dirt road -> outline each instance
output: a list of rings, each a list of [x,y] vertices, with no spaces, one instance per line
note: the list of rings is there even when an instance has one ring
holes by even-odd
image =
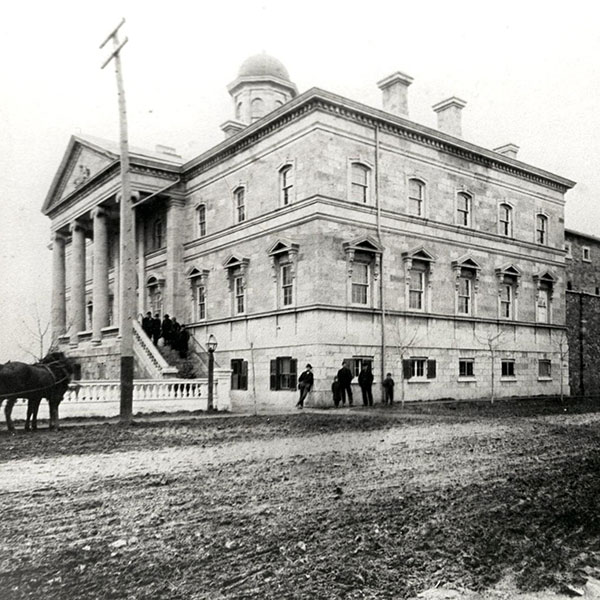
[[[0,435],[0,498],[4,507],[0,528],[0,598],[175,598],[407,598],[437,587],[467,588],[494,598],[506,598],[521,590],[583,585],[577,569],[600,567],[598,487],[600,412],[544,414],[533,405],[529,415],[476,414],[459,410],[454,414],[362,413],[216,419],[142,424],[130,428],[108,425],[68,428],[57,434]]]

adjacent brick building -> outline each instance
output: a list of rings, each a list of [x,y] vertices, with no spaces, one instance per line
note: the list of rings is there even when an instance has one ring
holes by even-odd
[[[600,388],[600,372],[598,368],[600,364],[600,238],[572,230],[566,228],[565,235],[567,293],[567,327],[569,347],[569,375],[571,383],[571,394],[576,395],[597,395]]]
[[[438,130],[409,120],[407,92],[412,78],[397,72],[378,83],[384,95],[382,111],[313,87],[299,96],[283,65],[265,54],[248,59],[230,87],[235,117],[223,125],[226,141],[186,163],[171,150],[132,151],[131,168],[136,194],[138,309],[175,314],[202,344],[211,332],[218,339],[217,362],[232,369],[233,407],[258,402],[280,405],[293,403],[298,372],[311,362],[316,382],[308,403],[329,404],[331,380],[345,359],[357,373],[363,364],[372,364],[377,387],[387,371],[397,379],[397,396],[416,399],[552,394],[560,393],[560,344],[565,326],[564,195],[574,182],[516,160],[517,147],[511,144],[491,151],[462,140],[460,117],[465,102],[454,97],[437,104]],[[85,376],[92,377],[119,347],[113,326],[118,310],[118,218],[116,207],[119,179],[118,153],[113,145],[80,136],[73,137],[45,204],[55,238],[54,330],[63,334],[70,325],[70,351],[84,358],[94,353],[108,358],[88,360]],[[86,251],[94,255],[86,268]]]

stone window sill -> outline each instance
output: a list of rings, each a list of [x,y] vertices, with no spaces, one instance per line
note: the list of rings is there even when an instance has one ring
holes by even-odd
[[[474,377],[459,377],[458,380],[458,382],[463,382],[470,383],[475,382],[478,380]]]
[[[538,379],[538,381],[552,381],[552,377],[539,376]]]
[[[501,377],[500,380],[502,382],[517,382],[517,378],[515,377]]]
[[[424,384],[431,383],[432,379],[416,378],[411,378],[406,381],[410,384]]]

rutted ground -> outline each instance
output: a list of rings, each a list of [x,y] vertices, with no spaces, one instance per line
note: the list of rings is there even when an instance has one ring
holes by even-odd
[[[203,419],[144,424],[127,428],[115,425],[75,426],[56,434],[0,435],[0,500],[4,508],[0,526],[0,598],[182,598],[406,598],[437,586],[488,590],[509,579],[522,589],[561,588],[566,583],[582,585],[578,569],[600,567],[600,415],[588,406],[569,407],[569,412],[533,402],[510,413],[510,407],[440,409],[418,414],[405,411],[341,414],[332,412],[270,417]]]

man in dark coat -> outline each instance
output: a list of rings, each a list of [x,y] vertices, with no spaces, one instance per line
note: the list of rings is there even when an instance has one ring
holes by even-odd
[[[346,393],[348,396],[348,403],[351,407],[353,403],[353,399],[351,387],[351,382],[353,378],[353,375],[346,362],[344,360],[342,363],[342,368],[338,371],[337,376],[340,385],[341,399],[342,405],[345,405],[345,401]]]
[[[299,377],[298,382],[298,388],[300,391],[300,396],[296,407],[303,408],[305,399],[308,393],[312,387],[314,382],[314,377],[312,371],[312,366],[307,363],[305,371],[303,371]]]
[[[185,325],[181,324],[181,329],[179,333],[177,345],[180,357],[184,359],[188,356],[190,334],[185,327]]]
[[[363,401],[364,406],[373,406],[372,385],[374,377],[372,373],[370,365],[363,365],[358,378],[359,385],[361,389]]]
[[[151,312],[147,312],[146,316],[143,317],[142,322],[142,328],[146,335],[151,339],[152,337],[153,321]]]
[[[158,341],[161,336],[161,320],[159,314],[160,313],[156,313],[154,318],[152,321],[152,339],[155,346],[158,346]]]
[[[337,409],[338,408],[340,403],[341,397],[341,389],[340,384],[338,380],[338,377],[336,375],[333,382],[331,387],[333,398],[334,405]]]
[[[170,346],[172,342],[172,335],[173,331],[172,322],[168,314],[165,314],[162,323],[161,333],[164,340],[165,346],[168,345]]]

